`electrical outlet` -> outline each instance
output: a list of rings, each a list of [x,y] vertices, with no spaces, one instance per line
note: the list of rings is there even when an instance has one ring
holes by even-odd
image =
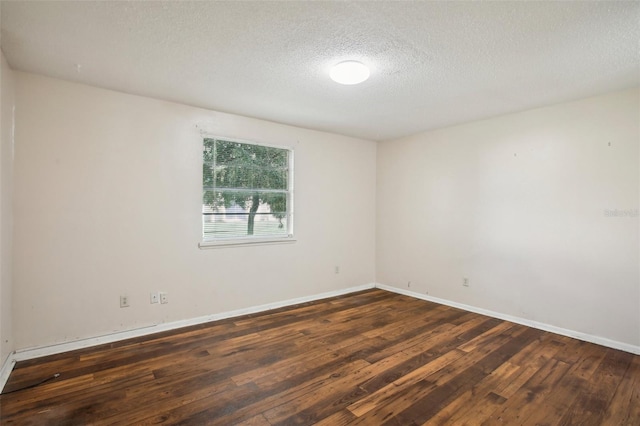
[[[160,299],[160,303],[163,304],[167,304],[168,302],[168,294],[165,292],[160,292],[159,295]]]
[[[411,281],[408,281],[407,286],[409,288],[411,288]]]
[[[122,308],[129,307],[129,300],[128,296],[125,295],[121,295],[120,298],[120,307]]]
[[[469,279],[466,277],[464,277],[463,280],[463,286],[468,287],[469,287]]]
[[[336,273],[334,274],[339,274],[340,272],[340,268],[339,266],[335,266],[334,272]]]
[[[158,304],[159,302],[159,296],[158,292],[154,292],[150,293],[150,303],[153,304]]]

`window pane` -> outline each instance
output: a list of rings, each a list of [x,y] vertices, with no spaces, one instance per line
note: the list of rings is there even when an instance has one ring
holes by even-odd
[[[212,162],[214,158],[214,151],[215,139],[205,138],[204,141],[203,159],[205,163],[210,162]]]
[[[288,150],[279,148],[243,143],[220,140],[215,140],[215,163],[218,165],[231,165],[240,163],[242,164],[261,167],[286,169],[288,166]]]
[[[252,193],[228,191],[204,191],[203,222],[205,239],[224,238],[250,236],[286,236],[288,232],[286,207],[287,203],[286,193]],[[210,200],[214,200],[213,204],[206,204]]]
[[[289,172],[290,150],[205,137],[203,153],[203,236],[205,240],[240,237],[287,236],[290,230],[288,203],[291,196],[289,192]]]
[[[273,169],[265,167],[260,167],[248,165],[231,165],[221,166],[217,165],[214,172],[215,186],[219,188],[239,188],[262,189],[275,189],[286,190],[288,187],[288,170],[284,169]]]

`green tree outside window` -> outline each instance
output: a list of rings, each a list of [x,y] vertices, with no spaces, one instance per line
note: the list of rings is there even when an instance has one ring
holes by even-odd
[[[205,240],[257,236],[287,236],[290,232],[289,214],[291,201],[290,186],[290,173],[291,151],[287,149],[214,138],[205,138],[203,154],[203,232]]]

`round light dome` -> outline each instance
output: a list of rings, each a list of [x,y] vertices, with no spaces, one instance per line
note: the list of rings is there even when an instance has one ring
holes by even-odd
[[[330,74],[331,79],[338,83],[346,85],[352,85],[360,83],[368,79],[370,74],[369,69],[363,64],[360,62],[351,60],[349,61],[340,62],[331,69]]]

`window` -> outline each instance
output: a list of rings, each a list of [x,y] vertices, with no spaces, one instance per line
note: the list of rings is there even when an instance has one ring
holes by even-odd
[[[291,238],[293,221],[292,173],[293,153],[291,149],[274,147],[227,139],[205,137],[204,141],[203,158],[203,199],[202,210],[203,242],[221,242],[244,239],[248,241]]]

